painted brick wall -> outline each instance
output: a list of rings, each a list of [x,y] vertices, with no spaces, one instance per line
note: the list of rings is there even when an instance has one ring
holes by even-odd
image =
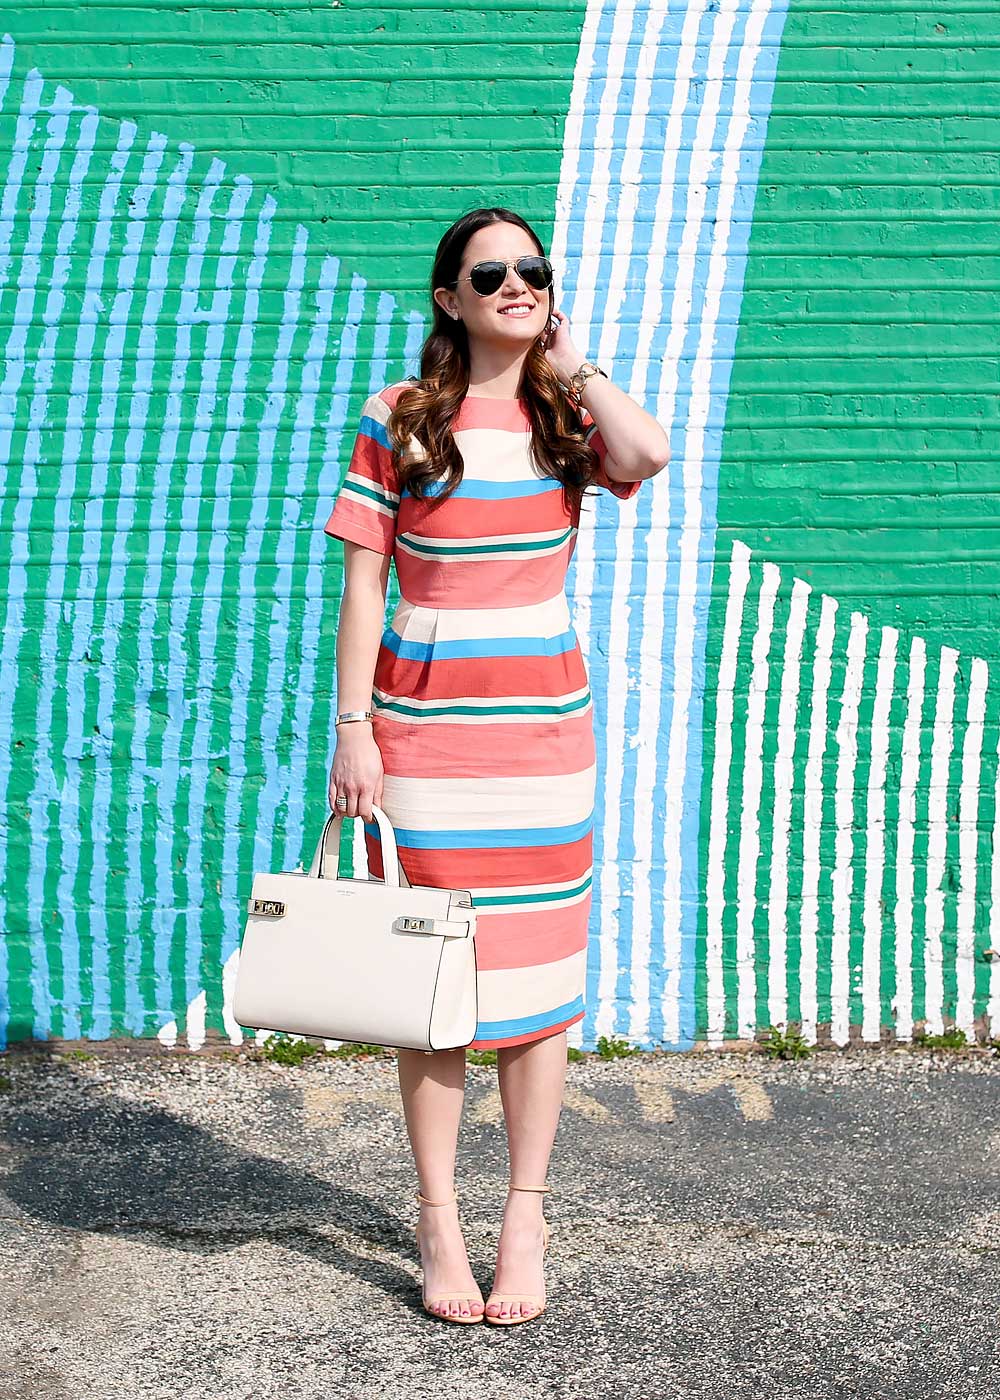
[[[427,315],[425,280],[440,232],[467,207],[503,201],[522,211],[549,244],[576,340],[672,430],[672,467],[628,504],[604,500],[580,537],[568,587],[594,690],[599,772],[588,1012],[575,1043],[609,1035],[675,1048],[761,1034],[771,1021],[838,1044],[958,1026],[983,1038],[996,1020],[999,966],[989,961],[998,726],[995,686],[996,569],[991,538],[997,373],[991,342],[998,99],[990,15],[910,6],[830,9],[756,1],[706,3],[557,2],[512,9],[457,4],[99,5],[8,7],[0,61],[0,456],[4,623],[1,652],[0,1040],[149,1035],[184,1044],[244,1035],[231,1016],[232,983],[251,872],[308,863],[323,820],[335,705],[334,648],[342,557],[321,530],[368,392],[413,370]],[[345,832],[344,866],[364,857],[360,829]]]

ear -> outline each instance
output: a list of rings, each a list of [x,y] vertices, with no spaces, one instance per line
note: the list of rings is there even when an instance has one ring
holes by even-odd
[[[458,311],[458,303],[455,294],[450,290],[443,288],[436,288],[433,294],[434,300],[445,312],[450,317],[455,318]]]

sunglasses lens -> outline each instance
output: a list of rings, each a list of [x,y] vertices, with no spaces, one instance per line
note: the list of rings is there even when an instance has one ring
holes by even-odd
[[[506,265],[499,261],[486,261],[474,265],[470,272],[471,285],[477,294],[485,296],[495,293],[502,285],[506,277]]]
[[[550,286],[552,281],[552,267],[548,259],[538,256],[527,256],[518,260],[516,266],[518,273],[526,284],[536,290],[543,290]]]

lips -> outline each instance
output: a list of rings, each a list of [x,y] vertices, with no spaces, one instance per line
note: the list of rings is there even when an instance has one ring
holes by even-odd
[[[527,318],[535,308],[527,303],[516,303],[498,309],[498,314],[506,316],[513,316],[517,318]]]

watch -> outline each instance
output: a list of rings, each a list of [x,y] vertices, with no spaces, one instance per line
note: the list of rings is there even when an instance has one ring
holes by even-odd
[[[595,363],[588,361],[584,361],[577,371],[569,379],[569,392],[574,399],[578,407],[582,407],[582,395],[587,380],[597,374],[607,378],[607,374]]]

